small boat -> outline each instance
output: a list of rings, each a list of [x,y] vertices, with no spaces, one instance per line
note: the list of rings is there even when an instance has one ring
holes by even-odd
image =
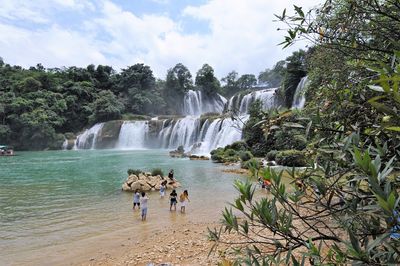
[[[13,147],[5,145],[0,145],[0,156],[13,156],[14,154],[14,152]]]

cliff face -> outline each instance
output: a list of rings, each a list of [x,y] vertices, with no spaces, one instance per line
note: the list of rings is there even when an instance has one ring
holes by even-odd
[[[118,140],[120,130],[123,123],[123,121],[121,120],[115,120],[111,121],[105,122],[102,129],[97,137],[96,144],[96,148],[105,149],[110,148],[114,148]]]

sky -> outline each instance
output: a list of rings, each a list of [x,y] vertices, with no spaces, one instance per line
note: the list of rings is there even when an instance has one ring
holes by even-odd
[[[164,79],[168,70],[178,63],[185,64],[194,76],[205,62],[212,66],[218,79],[225,76],[233,69],[240,74],[258,74],[266,68],[270,68],[278,61],[290,55],[293,51],[306,46],[306,43],[299,43],[294,46],[284,50],[278,44],[284,40],[285,32],[276,30],[285,26],[275,21],[274,14],[281,14],[284,8],[291,12],[293,5],[303,6],[304,11],[318,4],[321,0],[301,0],[295,1],[277,0],[123,0],[0,0],[0,55],[6,63],[28,67],[40,63],[47,68],[70,66],[85,67],[90,64],[99,64],[110,65],[118,71],[136,63],[143,63],[150,66],[156,77]]]

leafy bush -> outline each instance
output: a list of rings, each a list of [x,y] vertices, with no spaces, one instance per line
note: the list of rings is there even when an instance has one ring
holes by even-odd
[[[248,169],[259,169],[261,168],[261,164],[260,161],[254,158],[253,158],[249,160],[244,162],[241,164],[241,168]]]
[[[227,149],[232,149],[236,151],[245,151],[249,150],[249,146],[243,141],[238,141],[233,143],[230,145],[228,145],[224,148]]]
[[[159,168],[154,168],[153,170],[152,168],[151,175],[154,176],[158,176],[156,175],[164,176],[163,173],[163,171]]]
[[[224,154],[228,156],[235,156],[236,155],[236,151],[232,149],[225,149]]]
[[[127,171],[128,175],[135,175],[137,176],[141,173],[143,173],[143,171],[139,169],[128,169]]]
[[[239,156],[242,162],[243,161],[247,161],[251,159],[252,157],[253,159],[253,155],[250,153],[252,152],[246,151],[242,152],[241,153],[240,151]]]
[[[215,149],[210,152],[211,155],[213,155],[217,153],[223,152],[224,150],[225,149],[220,147],[216,149]]]
[[[273,161],[277,158],[276,157],[278,151],[276,150],[272,150],[268,152],[266,156],[266,159],[269,161]]]
[[[296,150],[284,150],[286,151],[281,151],[277,152],[276,156],[276,160],[277,164],[285,166],[296,167],[302,167],[307,165],[306,157],[305,156],[305,152]]]
[[[226,160],[225,159],[223,155],[223,153],[215,153],[211,155],[211,159],[216,162],[218,163],[222,163]]]

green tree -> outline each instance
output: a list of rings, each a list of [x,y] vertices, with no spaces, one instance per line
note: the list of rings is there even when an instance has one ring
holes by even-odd
[[[201,69],[197,72],[195,80],[195,85],[208,96],[215,96],[220,90],[220,84],[218,80],[214,75],[214,71],[212,67],[207,64],[204,64]]]
[[[178,63],[172,68],[168,70],[164,86],[163,95],[172,113],[173,112],[177,112],[182,109],[179,103],[181,102],[186,92],[193,88],[193,83],[192,76],[190,72],[187,67],[180,63]]]
[[[223,77],[221,80],[224,84],[222,87],[222,92],[224,96],[229,97],[233,96],[233,95],[239,91],[239,90],[237,82],[238,78],[238,74],[236,71],[232,71],[228,73],[227,76]]]
[[[122,71],[118,76],[118,81],[117,85],[120,96],[124,101],[125,106],[126,110],[135,113],[140,114],[144,114],[147,110],[151,110],[152,106],[152,95],[151,95],[155,88],[155,79],[152,71],[149,66],[145,66],[144,64],[136,64],[134,65],[122,70]]]
[[[120,119],[124,109],[124,106],[111,91],[107,90],[106,91],[102,91],[98,94],[97,98],[91,105],[91,109],[93,113],[89,117],[89,122],[93,124],[98,122],[102,122],[110,120]]]
[[[237,84],[240,90],[244,90],[252,88],[253,86],[257,84],[257,80],[255,76],[256,75],[250,74],[244,74],[237,80]]]
[[[284,60],[280,60],[282,61],[277,62],[272,69],[266,69],[259,74],[258,78],[258,82],[261,83],[266,83],[270,88],[278,87],[280,86],[284,76],[284,72],[286,68],[286,61]]]

